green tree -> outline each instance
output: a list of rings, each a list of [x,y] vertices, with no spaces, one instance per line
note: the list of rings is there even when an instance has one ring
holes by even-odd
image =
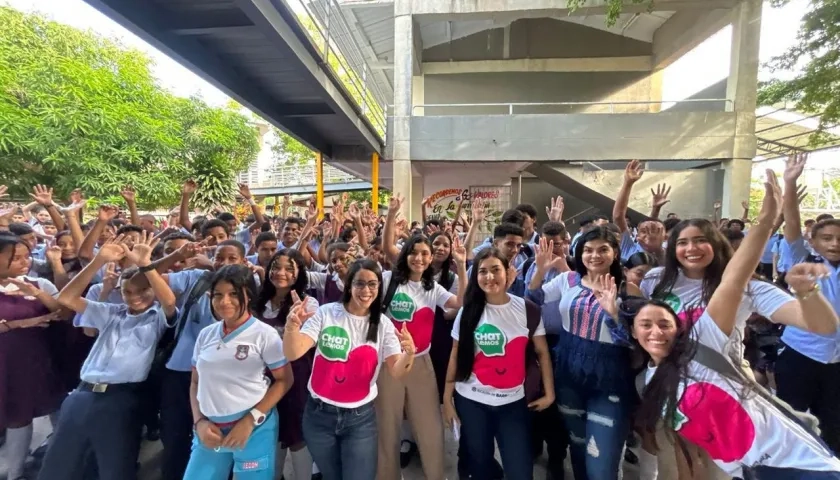
[[[610,27],[615,25],[623,9],[629,4],[647,4],[650,8],[653,4],[653,0],[605,0],[607,10],[606,15],[606,24]],[[567,0],[567,5],[572,11],[585,6],[589,0]]]
[[[805,113],[819,115],[819,132],[811,137],[810,141],[814,146],[823,143],[829,135],[822,130],[840,123],[840,27],[840,0],[812,0],[809,4],[809,8],[802,20],[798,36],[798,42],[782,55],[774,58],[768,64],[772,71],[799,71],[791,80],[774,79],[761,85],[758,100],[762,105],[771,105],[783,102],[792,102],[796,110]],[[791,0],[772,0],[774,6],[786,5]]]
[[[258,151],[257,132],[246,117],[231,109],[211,108],[198,99],[176,98],[158,85],[150,70],[151,60],[142,52],[127,48],[115,41],[51,21],[39,15],[26,14],[7,7],[0,7],[0,131],[0,183],[8,184],[13,195],[23,196],[37,183],[53,185],[62,196],[75,188],[83,188],[89,196],[101,201],[115,201],[122,185],[135,185],[141,208],[169,206],[177,202],[180,185],[185,178],[196,176],[203,186],[196,200],[199,206],[229,203],[233,192],[233,174],[247,167]]]
[[[315,160],[315,152],[314,152],[291,136],[273,126],[272,130],[276,139],[270,146],[273,156],[276,165],[280,166],[307,165],[314,164]]]
[[[348,192],[348,197],[351,201],[364,202],[368,202],[368,204],[372,204],[372,190],[363,190],[359,191]],[[391,196],[391,192],[380,187],[378,196],[379,200],[379,205],[383,205],[387,206],[390,201]]]

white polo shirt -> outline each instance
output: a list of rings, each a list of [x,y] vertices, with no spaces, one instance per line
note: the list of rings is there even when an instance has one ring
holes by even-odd
[[[270,382],[264,373],[266,368],[272,370],[285,366],[288,362],[284,355],[281,337],[274,328],[252,317],[242,325],[227,335],[223,334],[223,322],[217,322],[202,329],[196,341],[192,362],[198,373],[199,378],[197,396],[201,413],[214,422],[221,423],[233,422],[241,418],[259,403],[267,392]]]

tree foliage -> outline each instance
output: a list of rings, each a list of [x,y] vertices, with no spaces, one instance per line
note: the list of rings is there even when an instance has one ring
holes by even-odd
[[[347,192],[349,201],[366,202],[372,205],[372,190],[363,190],[359,191]],[[391,192],[380,187],[378,197],[379,205],[383,205],[387,206],[389,204],[391,196]]]
[[[274,127],[272,130],[274,134],[275,141],[270,146],[276,166],[298,166],[314,164],[315,160],[315,152],[314,152],[288,134]]]
[[[629,4],[647,4],[650,9],[653,5],[653,0],[605,0],[607,10],[606,15],[606,23],[608,27],[614,26],[621,14],[623,9]],[[567,0],[567,7],[573,11],[582,7],[586,7],[589,0]]]
[[[772,80],[761,85],[758,100],[762,105],[771,105],[783,102],[792,102],[796,110],[800,112],[819,115],[819,133],[811,138],[812,144],[819,144],[825,137],[824,129],[840,123],[840,0],[812,0],[809,4],[809,9],[803,17],[798,36],[798,42],[782,55],[773,58],[768,65],[772,71],[791,71],[799,69],[795,77],[789,80]],[[776,0],[771,2],[776,6],[785,5],[790,0]]]
[[[22,197],[36,183],[53,185],[61,195],[80,187],[90,196],[105,201],[115,200],[121,187],[130,183],[135,187],[141,208],[169,206],[177,202],[181,181],[194,176],[201,186],[196,196],[197,206],[231,203],[234,192],[234,173],[247,167],[258,151],[257,132],[246,117],[231,109],[212,108],[197,98],[184,99],[173,96],[159,86],[151,72],[151,60],[142,52],[127,48],[115,41],[54,22],[35,14],[26,14],[7,7],[0,7],[0,138],[0,183],[8,183],[11,193]]]

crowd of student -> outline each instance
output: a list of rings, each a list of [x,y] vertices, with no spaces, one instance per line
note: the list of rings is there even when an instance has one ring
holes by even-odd
[[[563,222],[563,200],[558,197],[544,208],[549,220],[538,228],[536,207],[525,203],[505,212],[488,240],[476,238],[484,222],[484,204],[473,200],[467,215],[409,225],[401,215],[402,198],[392,197],[386,217],[375,216],[367,206],[339,200],[325,216],[311,204],[303,216],[287,210],[272,219],[262,213],[243,184],[239,193],[253,208],[244,225],[230,212],[190,217],[190,198],[200,186],[185,182],[180,206],[163,224],[138,212],[132,189],[122,191],[128,209],[100,206],[92,221],[84,222],[82,193],[75,190],[66,206],[57,204],[50,187],[35,186],[30,206],[6,205],[0,212],[0,431],[4,431],[10,480],[136,479],[141,435],[163,443],[162,479],[280,479],[288,455],[295,479],[396,480],[411,455],[419,453],[425,478],[444,480],[444,431],[457,438],[460,478],[531,480],[535,460],[546,449],[550,479],[562,479],[568,451],[576,480],[617,480],[623,460],[638,464],[642,479],[840,479],[840,406],[840,352],[837,329],[840,306],[840,221],[828,216],[801,224],[798,183],[806,158],[790,157],[780,184],[772,170],[767,172],[765,198],[755,219],[722,220],[658,218],[671,190],[663,185],[651,190],[653,211],[633,229],[626,214],[631,191],[644,172],[638,160],[628,163],[612,215],[585,218],[573,238]],[[35,417],[49,416],[53,430],[36,470],[26,468]]]

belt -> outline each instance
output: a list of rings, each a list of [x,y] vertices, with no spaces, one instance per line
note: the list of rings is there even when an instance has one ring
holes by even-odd
[[[98,383],[92,383],[84,381],[81,381],[77,389],[81,391],[97,393],[115,392],[124,391],[135,391],[140,388],[141,383],[118,383],[114,384]]]

